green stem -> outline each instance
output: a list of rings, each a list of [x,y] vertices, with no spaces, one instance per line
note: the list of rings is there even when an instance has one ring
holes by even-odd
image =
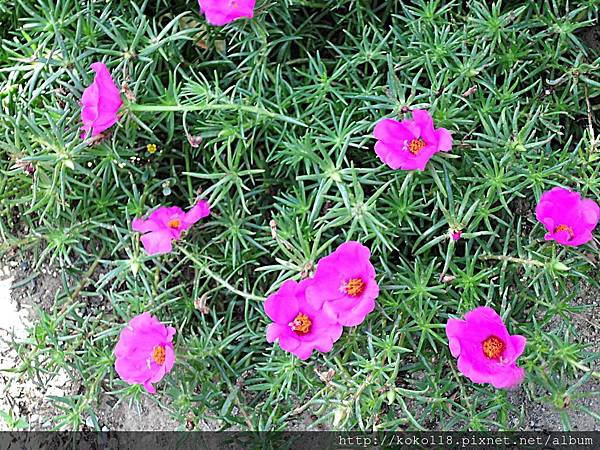
[[[232,292],[244,298],[252,300],[264,301],[265,298],[239,290],[233,286],[216,274],[209,269],[206,264],[201,262],[184,248],[180,246],[180,250],[193,262],[210,277],[212,278],[223,287]]]
[[[586,366],[574,360],[570,359],[567,360],[574,366],[580,370],[591,373],[591,377],[592,376],[596,378],[600,378],[600,372],[595,371],[589,367]]]
[[[300,126],[307,127],[304,123],[295,119],[263,109],[258,107],[238,104],[213,104],[191,105],[155,105],[133,104],[128,104],[128,110],[135,112],[181,112],[204,111],[239,111],[280,120]]]
[[[188,191],[189,198],[193,199],[197,196],[194,196],[192,182],[191,177],[189,173],[191,169],[190,161],[189,148],[188,146],[184,146],[184,153],[185,161],[186,173],[188,173],[188,175],[186,175]]]
[[[485,260],[497,260],[510,262],[519,264],[530,265],[541,267],[545,267],[546,265],[545,263],[535,260],[518,258],[502,255],[483,255],[478,258]]]

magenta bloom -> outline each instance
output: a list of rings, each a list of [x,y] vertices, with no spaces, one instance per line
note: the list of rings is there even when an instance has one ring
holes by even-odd
[[[400,122],[393,119],[384,119],[378,122],[374,130],[374,137],[378,140],[375,145],[375,151],[379,158],[392,169],[415,170],[423,171],[431,157],[439,151],[451,151],[453,139],[448,130],[442,128],[434,129],[433,119],[426,110],[413,110],[412,115],[412,120],[404,120]]]
[[[341,245],[331,254],[319,260],[313,282],[306,288],[306,296],[308,301],[314,308],[323,310],[337,320],[343,326],[354,326],[363,322],[365,318],[375,307],[375,300],[379,294],[379,287],[375,279],[375,271],[370,261],[370,252],[368,248],[355,241],[350,241]]]
[[[451,232],[451,236],[452,240],[457,241],[461,239],[462,235],[463,232],[460,230],[456,230],[458,231],[453,231]]]
[[[278,291],[267,298],[264,304],[265,313],[275,322],[268,325],[266,335],[267,341],[271,343],[277,340],[282,349],[295,355],[303,360],[309,359],[314,349],[323,352],[329,352],[333,347],[333,343],[338,340],[342,333],[342,326],[329,316],[319,309],[313,307],[306,301],[305,294],[306,287],[311,284],[313,280],[304,280],[299,283],[293,280],[287,280],[281,286]]]
[[[545,236],[545,240],[553,240],[563,245],[570,246],[579,246],[593,240],[592,232],[599,222],[600,216],[600,208],[597,203],[590,199],[582,199],[580,194],[560,187],[556,187],[551,190],[543,193],[536,208],[536,216],[549,232]]]
[[[168,207],[162,206],[157,209],[145,220],[135,218],[132,223],[132,229],[142,233],[141,241],[147,253],[151,255],[166,253],[172,251],[172,240],[180,240],[182,232],[188,230],[194,224],[201,219],[210,215],[210,205],[205,201],[200,201],[186,213],[180,207]]]
[[[96,136],[116,123],[118,118],[117,113],[122,104],[119,90],[116,86],[105,64],[97,61],[90,66],[96,73],[93,83],[84,90],[81,103],[81,119],[83,123],[83,131],[82,138],[86,137],[87,133],[91,130],[91,136]]]
[[[255,0],[199,0],[200,9],[204,14],[207,20],[211,25],[220,26],[230,23],[237,19],[245,17],[248,18],[253,18],[255,4]]]
[[[175,357],[172,341],[176,330],[172,327],[167,327],[147,312],[134,317],[125,328],[121,331],[119,339],[114,351],[116,357],[115,368],[121,379],[130,384],[142,384],[149,393],[156,393],[155,389],[152,384],[160,381],[173,368]]]
[[[449,342],[449,347],[452,355],[458,358],[458,369],[475,384],[490,383],[495,387],[508,389],[515,387],[524,379],[525,371],[521,368],[517,367],[516,362],[523,352],[526,344],[526,338],[522,336],[509,334],[500,316],[492,309],[488,307],[478,307],[465,314],[465,320],[449,319],[446,326],[446,332]]]

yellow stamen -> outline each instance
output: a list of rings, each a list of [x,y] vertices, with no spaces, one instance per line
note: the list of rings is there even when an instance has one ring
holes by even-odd
[[[168,227],[172,228],[173,229],[177,229],[181,226],[181,222],[180,219],[172,219],[167,223]]]
[[[505,343],[501,339],[497,337],[492,335],[483,341],[483,352],[487,358],[491,359],[495,359],[500,358],[506,347]]]
[[[417,138],[419,139],[412,139],[408,145],[408,150],[411,154],[416,155],[423,149],[426,145],[425,141],[421,138]]]
[[[311,326],[312,326],[312,322],[306,314],[302,313],[298,313],[294,320],[289,324],[291,328],[296,334],[300,335],[304,335],[310,332]]]
[[[342,291],[349,295],[349,296],[356,297],[362,294],[366,287],[366,283],[360,278],[350,278],[347,282],[343,283],[342,287]]]
[[[163,365],[165,361],[166,356],[165,354],[165,350],[164,346],[160,345],[155,347],[154,348],[152,354],[152,359],[159,365]]]
[[[555,228],[554,233],[557,233],[563,231],[567,231],[568,235],[569,235],[569,239],[573,239],[574,235],[574,231],[573,230],[570,226],[562,224]]]

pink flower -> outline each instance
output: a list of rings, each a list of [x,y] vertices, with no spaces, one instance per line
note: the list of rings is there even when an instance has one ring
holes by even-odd
[[[375,278],[375,271],[370,261],[370,252],[368,248],[355,241],[350,241],[341,245],[331,254],[321,259],[318,263],[315,275],[306,291],[307,300],[314,308],[323,310],[337,320],[343,326],[354,326],[362,323],[365,318],[375,307],[375,300],[379,294],[379,288]]]
[[[84,132],[81,136],[83,140],[87,134],[91,129],[91,136],[96,136],[116,123],[118,118],[117,113],[122,104],[119,90],[115,85],[113,80],[105,64],[97,61],[90,66],[96,73],[93,83],[84,90],[81,103],[82,107],[81,112],[81,118]]]
[[[306,287],[313,281],[305,279],[299,283],[293,280],[287,280],[281,286],[278,291],[267,298],[264,304],[265,313],[275,322],[268,325],[266,335],[267,341],[271,343],[277,340],[282,349],[295,355],[303,360],[309,359],[314,349],[323,352],[329,352],[333,347],[333,343],[338,340],[342,333],[342,326],[322,311],[313,307],[306,301],[305,294]]]
[[[155,389],[152,384],[160,381],[173,368],[175,357],[172,341],[176,330],[172,327],[167,327],[147,312],[133,318],[125,328],[121,331],[119,339],[114,351],[116,357],[115,368],[121,379],[130,384],[142,384],[149,393],[156,393]]]
[[[449,342],[449,347],[452,355],[458,358],[458,370],[475,383],[491,383],[494,387],[507,389],[515,387],[524,379],[525,371],[521,368],[517,367],[516,362],[523,352],[526,344],[526,338],[522,336],[509,334],[500,316],[492,309],[488,307],[478,307],[465,314],[465,320],[449,319],[446,326],[446,332]]]
[[[462,235],[463,232],[461,230],[457,230],[455,231],[451,231],[451,237],[453,241],[457,241],[461,239]]]
[[[378,140],[375,145],[375,151],[379,158],[392,169],[415,170],[423,171],[430,158],[439,151],[451,151],[453,139],[448,130],[442,128],[434,129],[433,119],[427,111],[415,109],[412,113],[412,120],[404,120],[400,122],[393,119],[384,119],[378,122],[374,130],[374,137]]]
[[[254,14],[255,0],[199,0],[200,9],[205,15],[207,20],[211,25],[220,26],[233,22],[235,20],[243,17],[252,18]]]
[[[556,187],[551,190],[543,193],[536,208],[536,216],[549,232],[545,236],[545,240],[553,240],[563,245],[570,246],[579,246],[593,240],[592,232],[600,220],[600,208],[597,203],[590,199],[582,199],[580,194],[560,187]]]
[[[132,223],[132,229],[145,234],[141,236],[141,241],[147,253],[151,255],[166,253],[172,251],[172,240],[180,240],[182,232],[188,230],[194,224],[201,219],[210,215],[210,207],[206,201],[200,201],[186,213],[180,207],[168,207],[162,206],[157,209],[145,220],[135,218]]]

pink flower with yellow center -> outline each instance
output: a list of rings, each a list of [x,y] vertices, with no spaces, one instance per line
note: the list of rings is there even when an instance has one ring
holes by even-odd
[[[444,128],[434,128],[433,120],[428,111],[422,110],[413,110],[411,120],[398,121],[393,119],[384,119],[378,122],[374,130],[374,137],[378,140],[375,145],[375,151],[379,158],[392,169],[413,170],[423,171],[431,157],[436,153],[442,151],[447,152],[451,150],[453,141],[449,131]]]
[[[478,384],[489,383],[495,387],[508,389],[516,387],[524,379],[525,371],[517,366],[516,362],[523,352],[526,344],[526,338],[520,335],[509,335],[501,317],[490,307],[478,307],[465,314],[465,320],[449,319],[446,326],[446,334],[448,338],[451,354],[458,359],[458,370],[473,382]]]
[[[135,218],[132,223],[132,230],[144,233],[140,239],[147,253],[151,255],[167,253],[172,251],[172,241],[180,239],[183,232],[190,228],[201,219],[210,215],[210,205],[204,200],[200,201],[186,213],[180,207],[168,207],[162,206],[157,208],[146,220]]]
[[[355,326],[363,322],[365,318],[375,307],[375,300],[379,294],[379,287],[376,281],[374,268],[370,261],[370,249],[355,241],[350,241],[341,245],[331,254],[319,260],[315,274],[311,284],[306,288],[306,296],[309,303],[315,308],[322,309],[343,326]]]
[[[81,118],[84,132],[81,136],[82,139],[86,137],[87,133],[91,131],[91,136],[96,136],[112,126],[117,122],[118,118],[117,114],[122,104],[119,90],[115,84],[105,64],[97,61],[90,66],[96,74],[93,83],[84,90],[81,102]]]
[[[206,19],[211,25],[220,26],[230,23],[240,18],[253,18],[254,14],[255,0],[199,0],[200,10],[205,15]]]
[[[134,317],[121,332],[114,353],[116,357],[115,368],[121,379],[130,384],[142,384],[149,393],[155,393],[156,391],[152,384],[160,381],[164,375],[172,370],[175,360],[175,356],[173,348],[173,337],[176,331],[174,327],[167,327],[147,312]]]
[[[590,199],[582,199],[580,194],[560,187],[556,187],[551,190],[543,193],[536,208],[536,217],[544,226],[548,232],[545,236],[545,240],[553,240],[560,244],[568,246],[580,246],[594,239],[592,233],[600,219],[600,208],[596,202]]]
[[[281,286],[278,291],[268,297],[264,304],[265,313],[274,322],[268,325],[266,335],[267,341],[271,343],[277,341],[282,349],[295,355],[302,360],[307,360],[315,349],[322,352],[329,352],[333,347],[334,342],[338,340],[342,333],[342,326],[321,310],[313,307],[306,301],[305,294],[306,288],[313,281],[305,279],[299,283],[293,280],[287,280]]]

